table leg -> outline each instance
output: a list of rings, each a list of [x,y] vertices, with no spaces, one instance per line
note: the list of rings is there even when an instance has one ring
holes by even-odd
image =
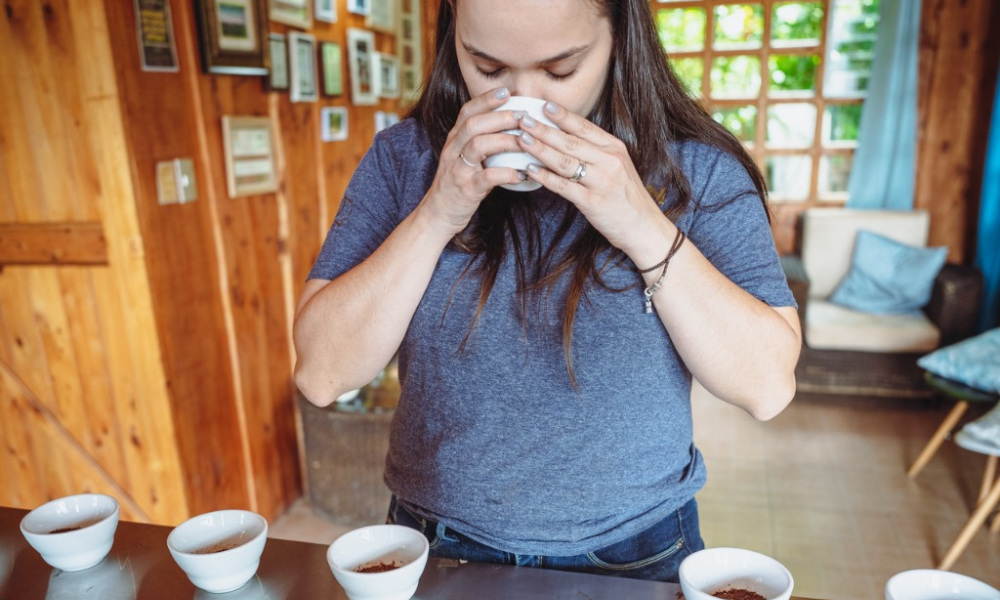
[[[983,524],[994,508],[1000,501],[1000,478],[994,484],[986,497],[979,502],[974,512],[953,543],[937,568],[943,570],[949,570],[954,564],[965,549],[977,531]]]
[[[968,407],[968,401],[963,400],[959,400],[951,410],[913,464],[910,468],[907,474],[910,479],[914,478],[930,460],[948,435],[958,422],[966,411]]]
[[[987,475],[993,483],[1000,480],[997,476],[998,465],[1000,467],[1000,456],[994,455],[988,455],[987,470],[984,476],[983,486],[980,496],[980,501],[982,501],[988,493]],[[997,533],[1000,529],[1000,514],[996,514],[989,529],[991,533]]]
[[[993,455],[988,455],[986,466],[980,491],[977,502],[982,502],[988,495],[993,483],[996,473],[998,460],[1000,457]]]

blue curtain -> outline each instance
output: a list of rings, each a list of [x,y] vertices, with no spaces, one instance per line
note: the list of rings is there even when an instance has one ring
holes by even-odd
[[[859,128],[859,146],[854,158],[848,185],[848,208],[910,210],[913,206],[915,182],[918,60],[919,48],[918,44],[921,6],[921,0],[881,0],[878,32],[871,78]]]
[[[992,114],[981,196],[976,257],[976,265],[984,274],[985,288],[980,316],[980,330],[985,331],[1000,325],[1000,80],[998,82]]]

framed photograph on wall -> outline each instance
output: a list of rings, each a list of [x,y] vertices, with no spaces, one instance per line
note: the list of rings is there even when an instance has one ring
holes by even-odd
[[[290,97],[293,102],[312,102],[318,99],[318,88],[315,38],[311,35],[298,32],[289,32],[288,37],[290,72]]]
[[[348,113],[346,107],[325,107],[321,109],[321,121],[322,123],[321,136],[322,141],[343,141],[348,139]]]
[[[285,35],[273,33],[269,34],[270,58],[270,74],[268,80],[268,89],[273,90],[289,90],[290,84],[288,66],[288,60],[287,43]]]
[[[195,0],[199,31],[202,68],[205,73],[248,75],[268,75],[267,53],[264,40],[264,33],[267,29],[267,22],[263,7],[267,5],[264,0]]]
[[[224,116],[222,120],[228,196],[232,198],[269,193],[278,190],[270,119],[266,117],[240,117]]]
[[[321,42],[320,47],[321,67],[323,83],[323,93],[327,96],[337,96],[343,94],[343,84],[342,53],[340,44],[332,42]]]
[[[336,0],[315,0],[314,15],[316,20],[329,23],[337,22]]]
[[[351,100],[356,105],[373,105],[377,103],[378,98],[375,88],[375,73],[374,69],[375,57],[375,37],[372,31],[353,28],[348,28],[347,33],[349,72],[351,87]]]
[[[312,0],[270,0],[270,20],[303,29],[309,29],[312,25],[312,17],[311,4]]]
[[[179,70],[170,6],[167,0],[134,0],[134,10],[136,17],[137,36],[142,70],[158,72],[175,72]]]
[[[349,13],[363,15],[367,16],[370,12],[371,7],[370,0],[347,0],[347,9]]]
[[[396,35],[398,30],[399,0],[367,0],[369,7],[369,11],[366,17],[366,26],[375,31]]]
[[[376,53],[375,58],[376,90],[379,97],[391,99],[398,98],[400,94],[399,79],[399,60],[396,56],[385,53]]]
[[[393,112],[376,111],[375,116],[375,134],[386,128],[398,123],[400,119],[398,114]]]
[[[400,100],[403,105],[408,105],[416,101],[423,82],[423,60],[420,12],[420,0],[401,0],[400,8],[399,31],[397,38],[397,47],[400,60]]]

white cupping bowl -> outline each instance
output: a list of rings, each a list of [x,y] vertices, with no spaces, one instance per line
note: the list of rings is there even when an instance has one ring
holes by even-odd
[[[20,523],[21,532],[32,547],[39,552],[45,562],[54,567],[66,571],[79,571],[96,565],[104,559],[111,549],[120,514],[119,503],[112,497],[101,494],[80,494],[54,500],[42,505],[28,513]]]
[[[720,547],[701,550],[692,554],[683,560],[679,568],[679,579],[683,594],[687,600],[718,600],[712,595],[719,591],[734,588],[747,589],[763,596],[768,600],[789,600],[794,584],[793,576],[781,563],[766,555],[746,549]]]
[[[890,578],[886,585],[885,592],[885,600],[1000,600],[1000,591],[980,581],[967,576],[946,571],[929,569],[916,569],[899,573]]]
[[[268,528],[267,520],[253,512],[242,510],[221,510],[194,517],[174,528],[168,536],[167,545],[171,555],[193,584],[200,589],[214,593],[228,592],[243,587],[256,573],[265,544]]]
[[[407,600],[415,594],[420,577],[426,565],[429,549],[428,541],[421,532],[404,526],[390,524],[368,526],[353,530],[336,539],[327,550],[327,560],[335,578],[340,583],[350,600]],[[359,573],[357,569],[375,561],[402,565],[392,570],[374,573]]]

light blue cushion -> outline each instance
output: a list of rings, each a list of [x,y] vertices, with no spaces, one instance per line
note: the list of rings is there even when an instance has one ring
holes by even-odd
[[[876,314],[905,314],[917,311],[929,303],[934,280],[944,264],[947,256],[947,247],[924,248],[907,245],[866,230],[860,230],[856,238],[851,267],[848,273],[832,294],[829,301],[861,312]]]
[[[919,359],[917,363],[920,367],[937,375],[985,392],[1000,393],[1000,328],[996,328],[969,339],[937,350]]]

